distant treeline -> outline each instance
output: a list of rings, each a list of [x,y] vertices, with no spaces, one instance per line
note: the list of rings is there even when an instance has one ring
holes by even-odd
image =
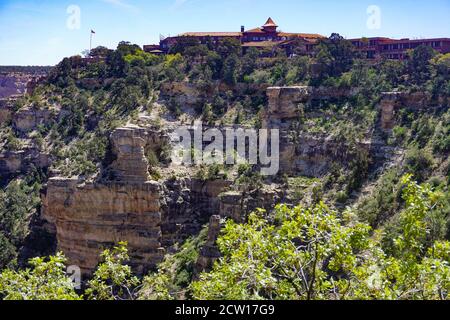
[[[54,67],[50,66],[0,66],[0,73],[7,73],[14,72],[29,73],[34,74],[47,73]]]

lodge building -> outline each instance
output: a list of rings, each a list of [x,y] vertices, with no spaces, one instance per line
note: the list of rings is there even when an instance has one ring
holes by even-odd
[[[178,43],[187,39],[194,39],[201,44],[216,44],[222,40],[227,38],[236,40],[240,42],[244,53],[250,48],[262,49],[269,55],[278,49],[285,50],[288,57],[294,54],[305,55],[312,55],[320,39],[327,38],[319,34],[301,33],[290,33],[279,31],[278,26],[270,17],[263,26],[248,30],[242,25],[240,32],[188,32],[172,37],[162,38],[159,45],[144,45],[144,51],[156,54],[165,54],[170,52],[170,49]],[[450,53],[450,38],[423,39],[417,40],[403,39],[399,40],[382,37],[375,37],[373,38],[366,38],[350,39],[355,48],[364,58],[371,59],[387,58],[388,59],[402,59],[406,58],[408,50],[417,48],[419,46],[424,45],[429,46],[441,53]]]
[[[407,39],[401,39],[399,40],[381,37],[376,37],[374,38],[368,38],[350,39],[350,40],[357,51],[361,52],[364,58],[371,59],[381,58],[383,57],[389,59],[405,59],[407,56],[407,51],[418,47],[422,45],[429,46],[435,50],[443,54],[450,53],[450,38],[420,39],[415,40]]]
[[[147,45],[143,47],[145,51],[157,54],[170,52],[170,50],[175,44],[188,38],[195,39],[201,44],[215,44],[222,40],[227,38],[236,40],[240,42],[244,51],[252,47],[272,51],[278,48],[287,50],[287,53],[295,47],[303,48],[303,54],[311,54],[319,39],[326,38],[320,34],[298,33],[290,33],[278,31],[278,26],[270,17],[263,26],[247,30],[242,26],[240,32],[187,32],[174,37],[168,37],[161,40],[159,45]]]

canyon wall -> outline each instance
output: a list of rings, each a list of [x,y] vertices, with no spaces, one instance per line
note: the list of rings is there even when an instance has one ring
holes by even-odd
[[[168,178],[158,182],[150,181],[148,155],[149,149],[157,154],[164,144],[170,143],[171,134],[160,129],[130,125],[116,130],[111,134],[112,158],[110,165],[105,168],[97,181],[89,183],[75,179],[51,178],[44,194],[42,215],[56,231],[58,246],[67,256],[70,264],[79,265],[86,274],[91,273],[99,261],[99,255],[102,250],[120,241],[128,241],[132,266],[135,271],[142,274],[155,267],[163,258],[166,253],[176,251],[176,245],[191,236],[197,235],[208,222],[210,230],[206,244],[201,250],[196,271],[211,267],[219,255],[214,243],[220,231],[221,219],[230,218],[238,222],[245,221],[247,214],[257,208],[271,210],[276,203],[282,202],[286,198],[283,190],[258,190],[248,193],[231,188],[233,181],[222,179],[204,181],[190,176]],[[316,177],[326,174],[333,163],[339,161],[344,165],[350,159],[346,144],[323,135],[312,135],[292,130],[291,125],[299,116],[299,105],[320,97],[339,97],[343,92],[321,92],[308,87],[274,87],[267,90],[268,105],[264,116],[263,127],[280,129],[281,172]],[[357,148],[367,152],[372,158],[383,161],[392,156],[392,150],[380,141],[359,141]],[[387,114],[390,109],[385,107],[386,114],[381,113],[382,123],[391,121]]]
[[[3,71],[0,75],[0,99],[4,98],[8,98],[14,96],[18,96],[22,95],[27,92],[28,85],[33,78],[30,74],[12,72],[14,73],[7,73],[9,72],[3,73]]]
[[[79,266],[83,273],[90,273],[97,266],[101,250],[116,244],[120,241],[128,241],[132,267],[141,274],[161,261],[166,251],[161,247],[161,223],[160,186],[154,182],[148,182],[140,184],[129,184],[112,183],[107,185],[99,184],[81,184],[76,180],[53,178],[48,182],[47,191],[43,204],[44,218],[56,227],[57,242],[58,250],[63,251],[69,260],[69,264]]]
[[[183,241],[190,236],[197,235],[201,229],[220,208],[219,195],[232,183],[224,180],[202,181],[192,178],[168,180],[159,182],[149,181],[148,170],[149,166],[145,156],[147,148],[156,147],[165,134],[135,126],[128,126],[114,131],[111,136],[111,142],[115,159],[107,170],[107,174],[97,182],[87,183],[76,178],[70,179],[54,177],[50,179],[43,197],[42,217],[56,230],[58,249],[63,251],[69,260],[69,264],[79,266],[84,274],[90,274],[99,262],[99,255],[102,250],[121,241],[128,242],[132,266],[136,273],[143,274],[155,267],[163,258],[166,252],[171,252],[175,244]]]
[[[431,95],[423,92],[408,93],[402,92],[383,92],[379,106],[381,117],[381,128],[386,131],[392,130],[396,126],[395,114],[401,109],[408,109],[414,111],[444,107],[450,106],[450,97],[445,96],[441,96],[433,98]]]
[[[186,82],[171,82],[163,83],[160,89],[160,95],[166,102],[171,100],[181,107],[195,107],[199,106],[203,108],[203,104],[209,101],[218,94],[226,94],[228,91],[232,91],[234,96],[243,98],[249,95],[258,95],[263,97],[268,86],[264,84],[258,84],[238,83],[232,86],[220,81],[213,82],[209,85],[199,89],[198,85]]]
[[[375,138],[357,143],[355,151],[346,141],[339,140],[326,134],[311,134],[295,129],[295,123],[299,121],[303,107],[314,100],[327,99],[336,99],[353,95],[357,91],[307,87],[305,86],[294,86],[290,87],[271,87],[267,89],[268,103],[264,116],[263,127],[270,129],[280,129],[280,165],[281,173],[296,174],[312,177],[320,177],[326,174],[334,163],[346,164],[355,152],[363,152],[368,154],[372,157],[374,162],[382,162],[391,157],[393,153],[392,148],[386,147],[383,141]]]
[[[8,67],[12,70],[8,71],[0,71],[0,99],[21,96],[26,93],[31,93],[39,82],[46,76],[48,70],[31,70],[34,68],[29,68],[29,70],[24,70],[20,71],[18,70],[14,71],[15,67]],[[17,67],[17,69],[28,69],[25,67]]]
[[[8,182],[11,177],[29,172],[30,169],[41,169],[46,170],[50,166],[51,162],[51,158],[49,154],[32,147],[33,148],[27,148],[23,150],[17,151],[6,151],[0,153],[0,186]]]

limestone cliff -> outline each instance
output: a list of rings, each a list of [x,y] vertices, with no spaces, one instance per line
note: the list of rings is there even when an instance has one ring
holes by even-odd
[[[51,162],[51,158],[49,154],[42,152],[35,148],[28,148],[18,151],[7,151],[0,153],[0,185],[4,178],[6,182],[9,177],[23,173],[29,172],[27,171],[32,168],[41,169],[46,169],[50,166]]]
[[[58,248],[66,254],[70,264],[79,265],[85,273],[90,274],[97,264],[101,250],[120,241],[128,241],[132,265],[138,273],[144,273],[162,260],[166,252],[172,252],[176,246],[190,236],[197,235],[205,224],[209,223],[210,231],[206,245],[201,250],[196,269],[209,268],[219,255],[214,243],[219,233],[221,219],[230,218],[238,222],[245,221],[247,214],[257,208],[271,210],[276,203],[283,202],[286,196],[281,188],[270,190],[255,190],[246,193],[233,186],[233,180],[220,179],[204,181],[196,178],[191,174],[169,178],[171,167],[166,170],[167,175],[158,182],[150,181],[148,155],[150,150],[158,156],[165,143],[170,143],[171,132],[149,127],[131,125],[116,129],[110,136],[112,156],[110,163],[95,182],[87,182],[74,179],[51,178],[43,198],[43,216],[56,230]],[[267,89],[268,105],[264,116],[263,127],[280,129],[280,152],[281,172],[316,177],[326,174],[332,164],[339,160],[344,166],[354,150],[347,150],[346,144],[324,135],[313,135],[293,130],[291,124],[298,118],[301,105],[321,96],[326,98],[341,96],[342,92],[324,92],[308,87],[275,87]],[[360,141],[355,148],[368,152],[373,159],[383,161],[391,156],[392,150],[374,139],[369,141]],[[386,107],[382,116],[388,124],[390,108]]]
[[[14,68],[16,67],[10,67],[11,71],[5,71],[3,69],[0,73],[0,99],[8,98],[13,97],[20,96],[26,93],[31,93],[39,82],[44,78],[50,68],[40,68],[44,70],[33,70],[33,67],[29,68],[25,67]],[[21,70],[12,70],[14,69],[23,69]]]
[[[47,124],[54,116],[55,118],[55,113],[50,109],[40,109],[33,107],[28,107],[23,109],[22,109],[12,115],[13,128],[20,133],[26,133],[34,130],[40,125]]]
[[[326,134],[310,134],[301,130],[296,130],[295,126],[303,112],[302,108],[313,100],[332,99],[351,96],[356,92],[341,90],[300,86],[291,87],[271,87],[267,89],[268,105],[265,111],[263,122],[263,126],[269,129],[280,129],[280,168],[282,173],[293,174],[298,174],[311,177],[320,177],[327,173],[332,163],[340,163],[344,165],[349,162],[355,151],[368,153],[374,162],[384,161],[392,156],[393,150],[384,146],[384,142],[375,137],[358,142],[355,150],[345,142]],[[389,122],[387,108],[382,114],[382,118]]]
[[[395,116],[398,110],[402,109],[407,109],[415,111],[420,110],[447,107],[450,105],[450,97],[444,96],[433,97],[429,94],[422,92],[407,93],[405,92],[383,92],[379,106],[381,114],[381,128],[388,131],[394,128],[396,124]]]
[[[49,181],[43,207],[45,218],[56,226],[58,249],[63,251],[69,260],[69,264],[78,265],[84,273],[89,273],[95,268],[98,262],[100,252],[105,248],[121,241],[127,241],[132,259],[131,264],[140,273],[160,262],[164,255],[165,251],[161,246],[161,228],[160,189],[158,184],[153,182],[147,182],[140,184],[123,184],[117,183],[105,185],[99,184],[81,184],[76,180],[54,178]]]
[[[132,265],[136,272],[143,274],[162,260],[166,251],[170,250],[174,244],[184,241],[187,237],[198,234],[204,224],[208,222],[211,216],[219,211],[220,205],[218,195],[228,187],[230,182],[220,180],[203,182],[195,179],[178,179],[159,182],[149,181],[148,170],[148,163],[145,157],[146,148],[156,148],[164,135],[142,127],[128,126],[114,131],[111,136],[111,142],[115,159],[111,165],[106,179],[88,183],[77,179],[53,178],[49,180],[43,199],[42,215],[56,230],[58,249],[63,251],[71,264],[80,266],[84,274],[89,274],[97,265],[102,250],[120,241],[128,241]]]

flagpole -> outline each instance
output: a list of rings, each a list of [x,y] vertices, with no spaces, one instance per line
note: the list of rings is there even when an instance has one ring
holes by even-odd
[[[89,55],[91,53],[92,49],[92,40],[93,34],[91,29],[90,36],[90,46]]]

